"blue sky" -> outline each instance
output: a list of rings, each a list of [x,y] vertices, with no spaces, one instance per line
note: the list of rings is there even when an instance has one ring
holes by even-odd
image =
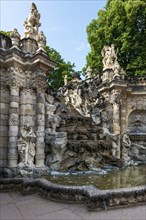
[[[73,1],[67,0],[66,1],[60,0],[37,0],[32,1],[28,0],[22,1],[24,0],[1,0],[1,19],[0,17],[1,22],[0,29],[7,31],[17,28],[22,37],[23,35],[23,23],[26,18],[29,14],[31,3],[33,2],[36,4],[37,8],[41,15],[40,23],[42,24],[39,30],[44,32],[47,38],[47,45],[57,50],[62,56],[66,61],[70,61],[71,63],[75,63],[76,67],[75,70],[79,71],[83,68],[86,62],[86,56],[90,50],[90,47],[87,41],[86,27],[90,23],[92,19],[97,18],[97,14],[100,9],[104,9],[104,7],[107,1],[105,0],[71,0]]]

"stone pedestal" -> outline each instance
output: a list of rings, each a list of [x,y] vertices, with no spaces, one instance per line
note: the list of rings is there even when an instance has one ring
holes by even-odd
[[[21,40],[21,46],[22,44],[21,49],[24,53],[35,53],[37,51],[38,47],[36,40],[35,40],[31,38],[25,38]]]

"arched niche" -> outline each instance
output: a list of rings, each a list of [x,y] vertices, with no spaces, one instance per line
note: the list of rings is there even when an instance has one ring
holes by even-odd
[[[146,133],[146,110],[135,110],[131,112],[128,118],[128,129],[129,133],[136,134]]]

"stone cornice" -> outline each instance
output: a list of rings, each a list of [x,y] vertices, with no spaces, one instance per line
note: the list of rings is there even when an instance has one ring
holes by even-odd
[[[48,57],[45,53],[41,51],[37,52],[34,54],[24,53],[18,49],[16,48],[11,48],[11,49],[7,51],[2,51],[4,50],[0,49],[0,66],[6,68],[6,67],[15,66],[22,68],[24,70],[33,70],[37,68],[41,68],[42,69],[46,72],[49,70],[53,70],[55,67],[55,63],[51,60]]]

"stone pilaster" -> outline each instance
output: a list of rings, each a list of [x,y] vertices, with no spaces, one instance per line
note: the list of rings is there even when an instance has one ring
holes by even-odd
[[[116,156],[119,160],[120,156],[120,136],[121,132],[120,119],[120,107],[121,95],[121,91],[115,90],[112,91],[111,102],[113,106],[113,133],[115,134],[119,134],[119,140],[117,144]]]
[[[127,99],[126,101],[127,97],[126,95],[122,95],[121,108],[121,134],[122,134],[128,131],[126,130],[129,128],[127,128],[126,113],[126,105]]]
[[[19,87],[13,85],[13,86],[10,87],[10,105],[9,128],[9,144],[8,149],[9,147],[8,158],[8,166],[11,167],[16,167],[18,162],[17,142],[19,131]]]
[[[45,137],[45,92],[40,90],[38,90],[37,93],[37,125],[36,134],[37,138],[36,143],[36,167],[44,167],[45,153],[44,155],[45,143],[44,139]]]
[[[113,132],[116,134],[120,134],[120,104],[118,103],[114,103],[113,106]]]

